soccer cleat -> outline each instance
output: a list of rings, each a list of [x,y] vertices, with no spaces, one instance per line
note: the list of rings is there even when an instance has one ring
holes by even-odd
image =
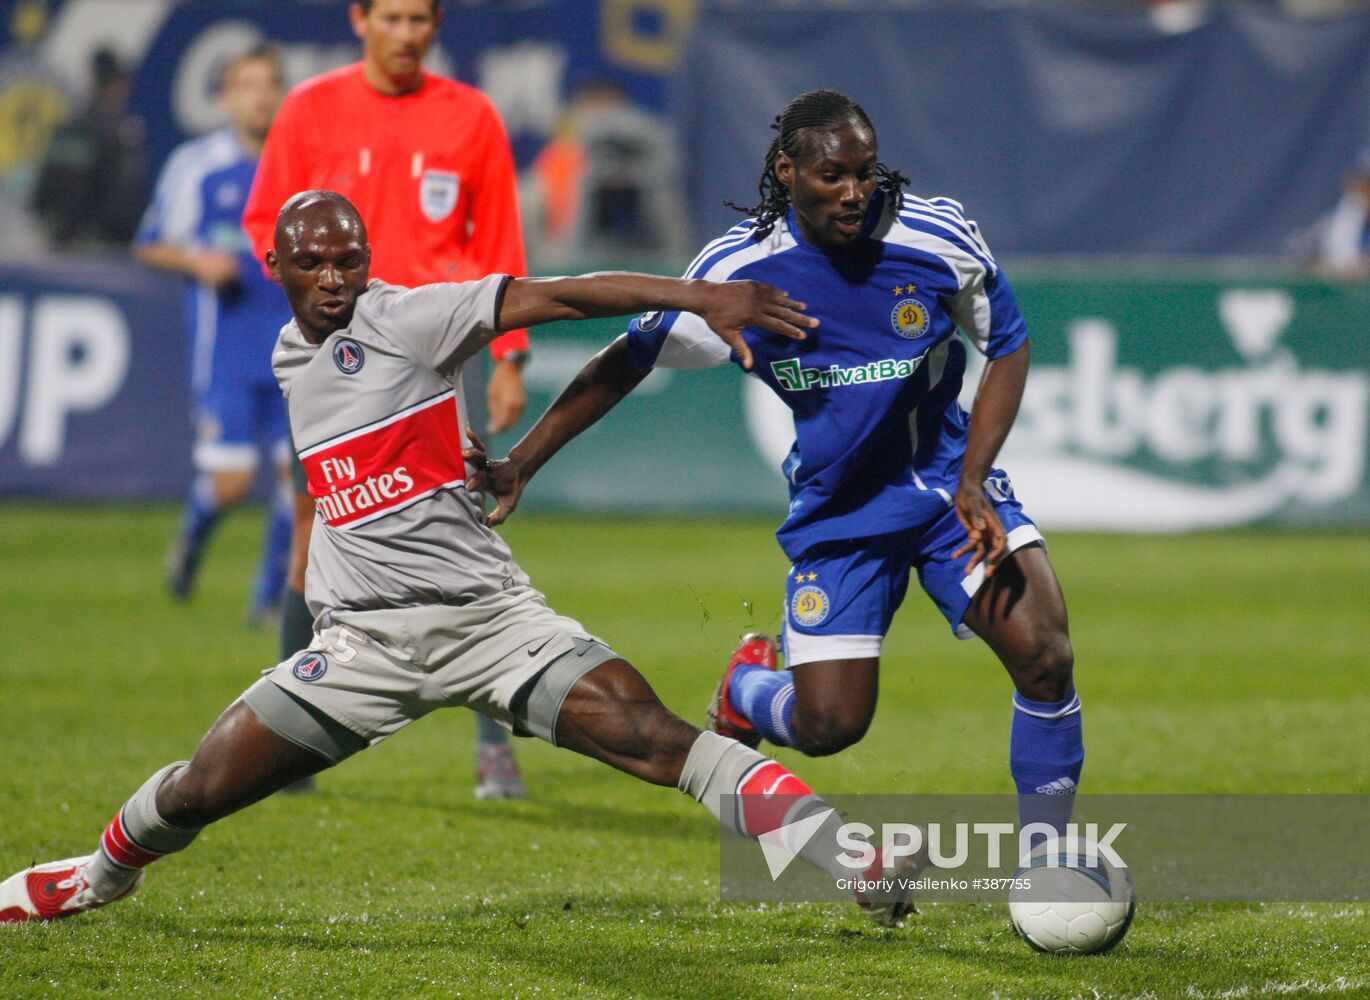
[[[512,747],[507,744],[496,745],[478,744],[477,781],[474,793],[477,800],[520,798],[527,797],[529,793],[520,773]]]
[[[707,728],[720,735],[736,740],[753,749],[759,745],[762,738],[754,725],[734,709],[729,699],[729,685],[734,670],[741,664],[759,665],[771,670],[777,670],[777,647],[766,635],[759,633],[747,633],[733,654],[713,695],[707,711]]]
[[[192,592],[200,553],[191,550],[183,541],[178,540],[168,553],[164,567],[166,581],[169,592],[178,600],[187,600]]]
[[[60,919],[101,907],[126,897],[137,891],[143,880],[143,872],[139,871],[133,882],[125,889],[109,899],[98,899],[86,880],[84,867],[91,857],[87,856],[34,866],[17,873],[0,884],[0,923]]]
[[[903,928],[907,917],[918,913],[914,900],[914,881],[930,864],[925,832],[923,847],[916,855],[902,856],[887,864],[877,860],[864,875],[864,881],[875,887],[855,891],[857,905],[877,923],[885,927]]]

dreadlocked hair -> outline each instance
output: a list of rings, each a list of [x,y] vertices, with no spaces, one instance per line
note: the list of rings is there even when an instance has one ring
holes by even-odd
[[[754,233],[758,239],[765,237],[788,212],[790,201],[789,191],[776,175],[775,161],[780,153],[795,159],[801,150],[801,132],[807,129],[832,130],[854,119],[875,135],[873,124],[862,107],[844,94],[833,90],[814,90],[797,96],[775,119],[771,126],[778,134],[770,144],[758,186],[760,201],[754,206],[741,206],[725,200],[726,206],[757,218]],[[902,202],[902,188],[910,182],[901,174],[878,162],[876,166],[877,185],[897,209]]]

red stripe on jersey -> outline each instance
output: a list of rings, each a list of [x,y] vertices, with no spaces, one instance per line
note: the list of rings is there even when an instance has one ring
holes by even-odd
[[[799,779],[778,763],[771,761],[756,767],[740,780],[737,790],[741,807],[742,832],[754,838],[785,825],[787,815],[802,798],[812,794],[811,790]]]
[[[145,850],[132,842],[122,825],[122,809],[108,825],[102,837],[102,845],[105,852],[114,862],[122,866],[132,868],[141,868],[159,859],[162,855]]]
[[[301,453],[301,459],[307,474],[309,490],[325,522],[333,528],[346,528],[370,521],[429,496],[438,490],[463,483],[465,472],[455,394],[448,393]]]

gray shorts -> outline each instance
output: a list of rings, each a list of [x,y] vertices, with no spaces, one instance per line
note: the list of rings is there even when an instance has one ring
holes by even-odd
[[[521,735],[534,735],[555,744],[555,721],[568,691],[583,674],[618,655],[573,619],[554,613],[536,589],[523,585],[462,605],[337,612],[325,616],[311,646],[269,670],[242,697],[266,725],[288,740],[315,751],[335,763],[358,750],[377,743],[436,708],[462,705],[479,711]]]

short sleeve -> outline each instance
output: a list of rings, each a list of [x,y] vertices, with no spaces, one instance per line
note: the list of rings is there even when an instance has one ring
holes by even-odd
[[[682,312],[649,312],[637,317],[630,325],[628,331],[628,360],[641,371],[657,367],[684,369],[702,369],[723,365],[732,359],[732,349],[718,337],[698,315]]]
[[[159,176],[152,200],[144,213],[134,238],[135,244],[169,243],[181,246],[190,246],[198,243],[198,232],[203,213],[203,194],[202,187],[206,172],[191,154],[190,148],[183,146],[171,155]]]
[[[397,294],[380,296],[377,301],[376,312],[378,323],[412,350],[422,364],[444,376],[452,375],[465,360],[475,355],[500,334],[497,324],[500,307],[510,276],[497,274],[472,282],[430,284],[413,289],[395,289]]]
[[[949,303],[948,310],[953,320],[976,349],[991,359],[1002,357],[1018,349],[1028,338],[1027,326],[1007,278],[1000,269],[992,271],[981,270],[970,276]]]

